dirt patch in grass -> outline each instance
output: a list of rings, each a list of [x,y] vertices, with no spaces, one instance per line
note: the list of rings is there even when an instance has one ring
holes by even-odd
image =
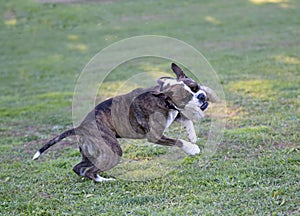
[[[23,149],[26,154],[32,154],[40,148],[52,138],[58,135],[63,132],[66,128],[59,126],[55,126],[51,128],[48,126],[34,126],[18,127],[23,124],[19,123],[12,123],[6,126],[6,128],[1,128],[0,133],[1,136],[5,137],[9,140],[13,138],[18,140],[17,143],[23,143],[24,149]],[[77,140],[76,137],[68,137],[60,142],[58,146],[53,146],[53,150],[60,148],[71,147],[76,147]],[[20,148],[20,146],[18,145],[12,148]]]
[[[300,147],[298,146],[297,145],[297,144],[285,142],[274,142],[273,145],[275,149],[284,149],[288,148],[292,150],[300,151]]]
[[[45,144],[52,138],[48,138],[50,139],[45,139],[35,140],[28,142],[24,143],[24,148],[25,152],[32,155]],[[67,138],[59,142],[58,145],[55,145],[50,149],[55,150],[67,147],[76,147],[76,143],[77,141],[75,137],[73,138]]]

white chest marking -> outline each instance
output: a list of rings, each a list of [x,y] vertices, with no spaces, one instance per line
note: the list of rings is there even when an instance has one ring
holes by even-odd
[[[169,111],[166,125],[165,130],[169,128],[169,127],[175,119],[177,116],[179,112],[176,110],[173,110]]]

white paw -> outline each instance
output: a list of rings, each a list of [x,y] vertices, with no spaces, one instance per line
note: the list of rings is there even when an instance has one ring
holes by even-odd
[[[195,144],[193,144],[189,142],[182,140],[181,140],[183,144],[183,146],[181,147],[184,152],[189,155],[195,155],[200,153],[200,151],[199,147]]]
[[[96,182],[110,181],[115,181],[115,179],[111,178],[104,178],[98,175],[97,175],[95,179],[93,180]]]

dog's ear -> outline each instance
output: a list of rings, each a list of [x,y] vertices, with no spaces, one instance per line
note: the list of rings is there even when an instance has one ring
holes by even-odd
[[[162,87],[164,83],[164,82],[160,77],[157,81],[158,84],[160,89],[162,89]]]
[[[179,66],[174,63],[172,63],[171,66],[171,68],[176,75],[176,76],[178,80],[180,79],[187,78],[187,77],[183,71]]]
[[[170,98],[173,94],[173,92],[152,92],[152,96],[153,95],[156,97],[164,98],[165,99]]]
[[[177,107],[174,106],[174,103],[169,95],[165,93],[161,92],[153,92],[152,95],[155,95],[153,96],[158,97],[164,101],[166,107],[173,109]],[[169,92],[170,96],[171,95],[174,94]]]
[[[214,103],[219,103],[220,101],[220,100],[215,92],[210,88],[206,86],[201,86],[201,89],[206,92],[208,99],[208,101],[210,101]]]

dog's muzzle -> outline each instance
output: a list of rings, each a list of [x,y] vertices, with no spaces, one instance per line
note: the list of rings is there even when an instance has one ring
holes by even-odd
[[[202,104],[200,108],[203,112],[208,106],[209,105],[207,101],[206,102],[206,98],[205,94],[202,93],[198,95],[197,98]]]
[[[208,106],[210,104],[208,102],[204,102],[200,108],[203,112]]]

